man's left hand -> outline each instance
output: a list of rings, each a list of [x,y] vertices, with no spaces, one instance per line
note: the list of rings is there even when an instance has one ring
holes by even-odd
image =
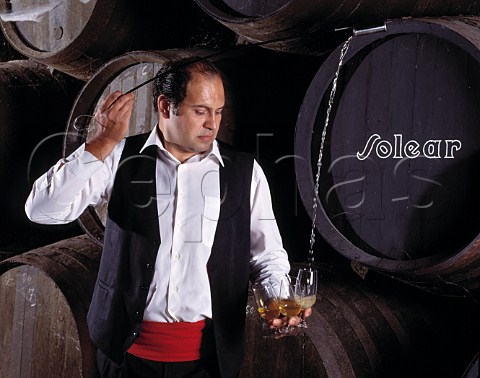
[[[272,320],[268,322],[268,325],[272,328],[279,328],[287,325],[292,326],[296,326],[300,323],[301,319],[299,316],[292,316],[294,317],[289,317],[277,318]],[[306,318],[312,315],[312,308],[308,308],[303,311],[303,318]]]

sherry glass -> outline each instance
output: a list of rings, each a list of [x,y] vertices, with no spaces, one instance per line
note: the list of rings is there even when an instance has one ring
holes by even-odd
[[[274,289],[271,282],[266,280],[252,284],[252,289],[255,299],[257,305],[257,309],[260,315],[264,320],[269,321],[274,319],[280,316],[280,312],[278,298],[277,294]],[[278,329],[275,329],[275,332],[263,337],[268,337],[279,338],[283,336]],[[264,327],[266,327],[266,323],[264,323]]]
[[[301,317],[301,321],[298,327],[308,328],[307,322],[303,316],[303,311],[308,308],[312,307],[316,301],[317,289],[318,276],[318,272],[310,267],[306,268],[300,268],[297,275],[296,286],[296,294],[300,299],[302,316]]]
[[[295,289],[296,277],[291,277],[286,274],[285,275],[277,276],[274,279],[275,283],[273,288],[278,290],[278,306],[282,315],[287,317],[291,317],[299,315],[301,311],[301,304],[298,296],[296,296]],[[287,324],[286,326],[282,327],[281,331],[284,335],[288,335],[295,328]]]

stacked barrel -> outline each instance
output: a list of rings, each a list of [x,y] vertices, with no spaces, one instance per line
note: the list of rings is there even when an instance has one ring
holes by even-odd
[[[90,344],[85,319],[101,252],[106,208],[88,208],[76,224],[40,227],[25,220],[23,205],[34,180],[58,159],[67,155],[88,139],[88,121],[103,97],[116,90],[126,91],[149,81],[167,59],[196,55],[215,61],[225,74],[227,103],[219,138],[256,156],[268,176],[279,227],[293,263],[307,260],[314,197],[319,205],[316,209],[314,258],[322,277],[310,327],[300,336],[275,341],[260,338],[261,326],[252,301],[247,308],[247,358],[241,377],[253,377],[268,373],[283,376],[330,377],[460,376],[469,365],[478,368],[479,310],[480,271],[478,171],[480,151],[480,3],[464,1],[392,1],[327,1],[289,0],[261,1],[141,1],[115,0],[59,1],[0,0],[0,22],[3,32],[0,41],[0,108],[1,112],[0,175],[2,186],[0,262],[0,378],[23,376],[43,377],[54,371],[56,376],[95,377],[94,347]],[[151,102],[151,84],[137,89],[129,136],[152,129],[157,120]],[[327,125],[326,114],[334,78],[337,88]],[[320,149],[322,153],[318,197],[315,190]],[[338,63],[342,47],[348,48],[341,68]]]

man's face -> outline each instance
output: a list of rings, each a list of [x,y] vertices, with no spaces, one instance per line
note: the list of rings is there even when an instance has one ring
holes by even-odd
[[[187,86],[187,91],[184,100],[175,111],[171,105],[167,106],[159,104],[159,108],[161,112],[160,116],[163,117],[163,126],[160,127],[163,134],[165,148],[177,158],[181,162],[182,162],[194,155],[209,150],[218,132],[221,120],[225,99],[223,84],[220,76],[207,76],[194,72]],[[167,111],[168,117],[164,118]]]

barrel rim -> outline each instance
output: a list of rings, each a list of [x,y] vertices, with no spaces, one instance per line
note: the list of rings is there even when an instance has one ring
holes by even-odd
[[[475,374],[478,374],[480,370],[480,361],[479,359],[480,353],[477,353],[473,358],[465,370],[461,378],[475,378]]]
[[[296,45],[304,46],[306,44],[315,42],[319,38],[318,33],[320,31],[326,32],[326,28],[322,25],[317,24],[316,20],[322,13],[322,9],[310,9],[310,0],[293,0],[280,7],[276,10],[268,14],[260,16],[248,16],[242,15],[232,9],[228,12],[210,1],[198,0],[194,0],[202,10],[210,16],[248,41],[263,47],[263,48],[287,52],[304,52],[302,47],[299,51]],[[292,15],[298,14],[308,15],[309,24],[314,23],[307,27],[293,21]],[[292,35],[292,30],[295,31]]]
[[[236,24],[247,24],[253,22],[257,22],[267,20],[273,16],[283,11],[287,8],[292,7],[293,0],[291,0],[287,3],[280,7],[276,10],[268,14],[259,16],[252,16],[244,15],[231,8],[225,3],[224,7],[217,6],[210,1],[194,0],[200,8],[212,17],[223,23]]]
[[[295,131],[294,152],[300,158],[295,160],[295,168],[297,183],[302,201],[312,220],[312,215],[309,210],[313,208],[314,189],[314,176],[310,165],[311,147],[311,136],[313,132],[316,115],[322,100],[333,80],[339,59],[343,42],[330,55],[318,70],[305,94],[298,116]],[[474,59],[480,63],[480,41],[472,41],[456,30],[447,28],[461,18],[449,17],[416,19],[390,20],[387,24],[387,30],[381,34],[367,34],[355,37],[351,41],[348,51],[344,59],[344,65],[363,49],[383,38],[404,33],[407,25],[410,32],[431,35],[446,40],[455,45],[460,47]],[[367,254],[344,236],[333,224],[327,215],[322,206],[317,206],[315,227],[326,240],[339,252],[343,255],[365,265],[389,272],[395,272],[414,271],[427,265],[448,261],[451,256],[449,252],[411,260],[397,260]],[[461,256],[475,252],[475,240],[480,237],[480,233],[456,256]],[[474,25],[464,24],[466,28],[470,27],[474,29]],[[472,17],[476,20],[480,23],[480,17]]]

